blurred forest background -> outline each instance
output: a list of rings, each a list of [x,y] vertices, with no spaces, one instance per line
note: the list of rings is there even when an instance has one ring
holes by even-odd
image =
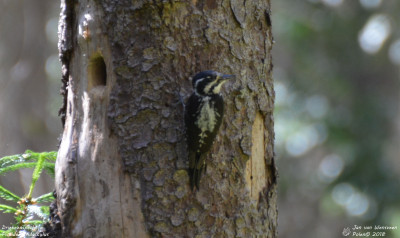
[[[397,230],[388,231],[387,237],[400,237],[400,82],[399,77],[400,55],[400,2],[387,0],[272,0],[272,22],[275,41],[273,52],[276,99],[275,121],[277,162],[279,169],[279,238],[306,237],[342,237],[343,228],[363,225],[399,226]],[[21,153],[27,149],[38,151],[57,150],[58,138],[61,132],[61,122],[57,115],[61,102],[59,91],[61,74],[57,46],[57,27],[60,1],[48,0],[0,0],[0,156]],[[23,181],[30,181],[32,171],[27,171],[0,178],[0,184],[21,195],[28,190]],[[42,180],[42,192],[53,190],[53,182],[49,178]],[[0,224],[10,224],[11,217],[1,215]]]
[[[61,74],[61,66],[59,62],[57,44],[58,40],[57,31],[58,18],[60,10],[60,2],[53,0],[0,0],[0,157],[22,153],[28,149],[36,151],[56,151],[59,143],[57,139],[62,131],[62,127],[58,113],[62,100],[59,94]],[[18,172],[11,173],[0,177],[0,184],[20,196],[28,193],[33,170],[28,169]],[[54,190],[54,182],[44,172],[38,182],[34,197]],[[6,214],[0,213],[0,226],[9,225],[13,220],[13,214]],[[6,202],[0,198],[0,203],[14,205]]]
[[[279,238],[304,237],[322,237],[326,238],[343,237],[342,232],[344,228],[365,225],[398,226],[398,229],[387,232],[385,237],[400,237],[400,86],[399,74],[400,56],[400,1],[374,0],[272,0],[272,23],[275,42],[273,52],[276,99],[275,119],[276,149],[279,173]]]

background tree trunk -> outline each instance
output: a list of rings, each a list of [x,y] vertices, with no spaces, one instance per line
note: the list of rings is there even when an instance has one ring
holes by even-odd
[[[65,127],[56,167],[56,184],[58,207],[65,237],[236,237],[276,237],[277,210],[276,205],[276,173],[273,156],[273,106],[274,96],[271,73],[272,67],[270,51],[272,46],[269,1],[259,0],[250,1],[238,0],[223,1],[203,0],[182,2],[174,1],[81,1],[65,0],[62,4],[60,27],[60,49],[63,66],[63,80],[67,87],[65,93],[66,104],[62,112],[65,117]],[[201,181],[199,192],[191,192],[188,183],[186,142],[184,136],[183,109],[180,99],[189,96],[192,91],[189,77],[200,71],[209,69],[237,75],[236,82],[225,85],[225,117],[213,148],[208,157],[208,169]]]

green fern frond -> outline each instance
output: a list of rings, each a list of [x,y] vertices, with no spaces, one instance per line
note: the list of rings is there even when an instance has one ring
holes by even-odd
[[[45,194],[33,199],[34,201],[38,203],[49,202],[53,201],[55,199],[52,192]]]
[[[45,170],[47,174],[53,178],[55,177],[55,163],[53,162],[44,162],[44,170]]]
[[[2,186],[0,184],[0,197],[6,200],[11,201],[18,202],[21,198],[18,196],[14,194],[13,193]]]
[[[54,164],[51,166],[47,166],[45,165],[44,169],[48,175],[54,179],[55,177],[55,171]]]
[[[44,222],[41,220],[33,220],[29,221],[26,221],[25,224],[27,225],[38,226],[43,224]]]
[[[14,208],[6,205],[0,204],[0,211],[4,212],[5,213],[14,213],[18,210]]]
[[[15,164],[8,166],[7,166],[0,168],[0,175],[4,175],[5,173],[14,171],[19,169],[26,168],[34,168],[36,166],[37,162],[24,162],[16,164]]]
[[[49,219],[49,206],[37,205],[39,203],[49,202],[54,200],[53,193],[48,193],[40,196],[32,200],[32,196],[35,185],[43,170],[54,178],[55,170],[55,162],[57,157],[57,153],[56,151],[37,153],[26,149],[25,153],[0,158],[0,175],[23,168],[34,168],[32,176],[32,181],[27,195],[21,198],[2,186],[0,186],[0,198],[18,203],[15,208],[7,205],[0,204],[0,211],[4,213],[15,213],[15,227],[20,227],[28,224],[31,225],[39,226]],[[14,234],[23,230],[19,229],[10,228],[6,230],[0,230],[0,237],[7,235]],[[43,220],[31,220],[38,216]]]
[[[26,158],[21,154],[16,154],[18,155],[7,156],[0,158],[0,168],[11,165],[26,161]]]
[[[28,158],[26,159],[31,159],[37,161],[39,160],[42,155],[46,160],[48,160],[54,162],[55,162],[57,157],[57,153],[56,151],[44,152],[39,152],[41,153],[34,152],[30,150],[26,150],[24,154],[22,154]]]
[[[39,154],[39,158],[37,162],[37,164],[35,168],[32,176],[32,180],[29,192],[27,196],[29,198],[31,198],[33,191],[34,188],[36,183],[39,178],[41,173],[42,173],[44,165],[44,162],[46,158],[43,154]]]
[[[41,206],[40,209],[42,213],[46,214],[47,217],[51,216],[50,215],[50,207],[48,206]]]
[[[51,161],[54,162],[55,162],[57,158],[57,153],[59,153],[55,151],[51,151],[49,152],[44,152],[45,154],[46,159]]]
[[[23,154],[19,154],[10,156],[6,156],[0,159],[0,175],[9,172],[17,170],[23,168],[31,168],[35,167],[40,158],[45,158],[46,162],[46,171],[48,171],[50,176],[54,176],[53,167],[54,169],[54,163],[57,157],[57,152],[55,151],[38,153],[28,150]]]

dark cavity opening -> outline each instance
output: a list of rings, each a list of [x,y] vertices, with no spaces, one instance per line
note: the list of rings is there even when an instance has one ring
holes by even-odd
[[[107,76],[106,65],[102,55],[98,54],[94,54],[91,58],[89,62],[88,69],[88,88],[89,90],[94,87],[99,86],[105,86],[107,82]]]

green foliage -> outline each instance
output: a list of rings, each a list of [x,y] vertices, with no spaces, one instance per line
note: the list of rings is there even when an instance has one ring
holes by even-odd
[[[14,213],[18,210],[14,208],[9,206],[0,204],[0,210],[4,213]]]
[[[0,204],[0,211],[4,213],[15,213],[15,223],[9,226],[3,226],[4,230],[0,230],[0,237],[10,236],[29,237],[38,232],[40,227],[49,219],[49,206],[42,203],[48,203],[54,200],[52,192],[44,194],[35,198],[31,198],[36,184],[43,170],[48,174],[54,178],[54,168],[57,155],[56,151],[38,153],[28,150],[23,154],[13,155],[0,158],[0,175],[4,175],[7,173],[23,168],[34,168],[32,176],[32,181],[27,195],[20,197],[2,186],[0,186],[0,197],[5,200],[16,203],[15,207],[3,204]]]
[[[52,192],[49,192],[51,193],[44,194],[40,196],[35,199],[37,203],[50,202],[54,200],[54,197]]]
[[[0,185],[0,197],[6,200],[11,201],[17,202],[21,199],[19,197],[11,192]]]

